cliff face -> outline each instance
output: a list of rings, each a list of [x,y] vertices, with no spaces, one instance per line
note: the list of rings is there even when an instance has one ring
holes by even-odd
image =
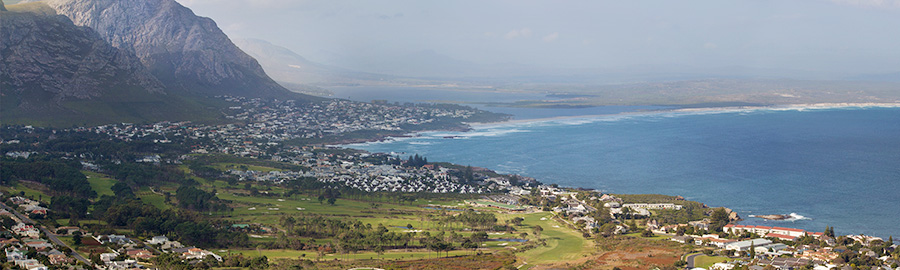
[[[141,65],[138,59],[129,53],[111,46],[90,28],[76,26],[65,16],[55,15],[52,9],[40,3],[24,4],[22,10],[4,11],[0,14],[0,75],[3,96],[11,100],[4,101],[4,105],[14,106],[24,109],[52,106],[66,99],[91,99],[120,88],[126,88],[153,93],[162,93],[162,84]]]
[[[172,0],[136,1],[104,0],[49,0],[43,1],[59,13],[68,17],[77,25],[90,27],[95,30],[114,47],[133,52],[150,71],[171,90],[188,92],[208,96],[225,94],[258,97],[287,97],[290,93],[267,76],[258,63],[251,57],[236,47],[211,19],[197,16],[192,11]]]

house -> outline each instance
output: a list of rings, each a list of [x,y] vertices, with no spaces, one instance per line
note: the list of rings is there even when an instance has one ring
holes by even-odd
[[[579,221],[584,221],[585,227],[585,229],[590,229],[597,226],[596,220],[592,217],[588,216],[579,216],[581,217],[577,217],[573,218],[573,221],[577,223]]]
[[[5,251],[6,253],[6,257],[8,261],[13,261],[22,260],[26,259],[25,254],[24,252],[18,249],[13,247],[14,248],[9,248]]]
[[[117,270],[138,269],[142,269],[142,266],[138,265],[136,260],[125,260],[123,261],[111,261],[106,263],[107,269],[110,270]]]
[[[144,249],[131,249],[126,251],[127,256],[128,256],[135,259],[142,259],[147,260],[154,257],[153,253],[148,250]]]
[[[703,219],[705,220],[697,221],[691,221],[687,224],[697,229],[705,230],[709,230],[710,220],[708,219]]]
[[[729,270],[734,268],[735,266],[734,264],[724,263],[719,262],[721,263],[716,263],[711,266],[710,265],[710,270]]]
[[[69,235],[73,234],[75,232],[80,231],[80,229],[79,227],[71,226],[63,226],[65,227],[60,227],[56,230],[58,231],[62,230],[66,231],[66,234]]]
[[[43,250],[52,249],[53,245],[47,242],[46,240],[42,239],[24,239],[23,241],[26,246],[34,248],[38,250]]]
[[[100,255],[101,261],[108,262],[115,260],[116,257],[118,257],[118,254],[116,253],[101,253]]]
[[[757,264],[764,265],[769,265],[777,269],[794,269],[805,266],[813,262],[807,259],[799,258],[792,258],[774,257],[771,261],[767,260],[760,260]]]
[[[123,245],[132,243],[132,241],[123,235],[118,235],[110,234],[112,235],[108,235],[100,236],[97,240],[101,242],[102,243],[111,243]]]
[[[717,246],[715,247],[723,248],[728,244],[730,243],[737,242],[736,240],[726,239],[722,239],[711,237],[701,237],[703,238],[698,238],[693,241],[695,241],[695,245],[702,245],[705,243],[708,245]]]
[[[676,236],[669,239],[672,241],[673,241],[681,243],[693,243],[693,239],[691,237],[687,236]]]
[[[25,259],[23,260],[17,260],[15,261],[15,265],[21,268],[31,270],[47,270],[48,268],[35,259]]]
[[[165,236],[155,236],[145,242],[148,244],[153,245],[160,245],[165,243],[169,241],[169,239]]]
[[[757,246],[753,250],[757,253],[777,252],[785,249],[790,247],[786,245],[781,243],[772,243],[772,244]]]
[[[220,256],[208,251],[204,250],[195,247],[191,247],[186,249],[186,251],[183,251],[181,256],[185,259],[204,259],[209,256],[215,257],[214,258],[219,261],[222,261],[222,258]]]
[[[49,260],[51,264],[56,265],[66,264],[70,264],[74,263],[74,259],[63,254],[50,254],[52,255],[48,255]]]
[[[21,236],[26,237],[36,238],[40,237],[40,233],[38,229],[31,225],[28,225],[23,223],[19,223],[11,228],[13,232]]]

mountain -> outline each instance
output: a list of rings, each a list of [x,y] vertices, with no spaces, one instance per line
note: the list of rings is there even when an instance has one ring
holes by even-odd
[[[267,41],[256,39],[234,39],[234,43],[248,54],[257,59],[265,71],[275,80],[292,91],[316,95],[327,95],[331,93],[322,87],[366,84],[371,85],[383,84],[387,80],[399,79],[394,76],[354,71],[311,61],[287,48],[273,44]]]
[[[189,9],[172,0],[136,1],[102,0],[47,0],[43,2],[69,18],[77,25],[90,27],[114,47],[131,52],[138,57],[145,67],[171,91],[181,91],[202,96],[233,95],[254,97],[303,99],[308,97],[295,95],[269,78],[258,63],[232,43],[212,19],[197,16]]]
[[[70,125],[75,124],[96,124],[126,121],[132,122],[168,119],[178,120],[190,115],[199,119],[215,118],[215,114],[191,105],[196,104],[165,94],[163,84],[154,77],[140,62],[138,58],[126,51],[113,47],[90,28],[77,26],[65,16],[57,15],[53,9],[42,3],[28,3],[1,7],[0,16],[0,115],[4,124]]]

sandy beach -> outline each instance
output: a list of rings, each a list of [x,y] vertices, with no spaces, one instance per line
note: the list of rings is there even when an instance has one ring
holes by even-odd
[[[474,128],[487,128],[491,127],[531,123],[551,122],[564,120],[583,119],[593,119],[602,117],[623,116],[648,115],[666,113],[721,113],[747,111],[768,110],[799,110],[853,108],[875,107],[888,108],[896,108],[900,107],[900,103],[811,103],[809,104],[793,104],[762,106],[717,107],[695,108],[685,108],[661,110],[630,112],[611,114],[586,115],[525,119],[515,119],[499,122],[484,123],[478,122],[465,123]]]

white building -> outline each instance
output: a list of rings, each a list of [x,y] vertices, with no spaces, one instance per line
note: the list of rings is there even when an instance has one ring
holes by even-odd
[[[769,239],[758,238],[756,239],[748,240],[730,243],[726,244],[725,247],[726,250],[743,251],[748,251],[751,246],[757,247],[759,246],[763,246],[773,243]]]

